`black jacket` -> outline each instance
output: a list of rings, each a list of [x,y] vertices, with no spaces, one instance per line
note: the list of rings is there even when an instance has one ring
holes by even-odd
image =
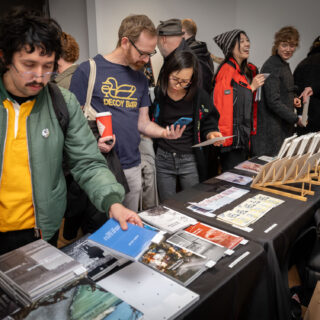
[[[212,103],[213,100],[203,89],[199,88],[193,99],[193,122],[194,120],[193,144],[196,144],[206,140],[206,135],[210,132],[215,131],[219,131],[218,125],[219,117],[220,117],[219,113]],[[205,146],[207,147],[193,148],[196,159],[199,178],[200,182],[201,182],[209,178],[208,173],[208,150],[213,146]],[[153,105],[154,112],[153,117],[154,121],[161,125],[163,116],[161,107],[165,98],[165,97],[159,87],[156,87],[155,92],[155,99]],[[155,143],[156,145],[157,139],[156,138]]]
[[[294,72],[294,82],[298,89],[298,95],[302,92],[305,87],[312,87],[313,91],[313,94],[310,98],[308,113],[308,124],[301,133],[315,132],[320,130],[320,47],[316,47],[309,53],[307,57],[299,63]]]
[[[275,55],[268,58],[262,67],[261,73],[271,73],[262,88],[262,95],[261,100],[258,105],[257,124],[257,134],[252,137],[252,155],[257,156],[264,155],[273,156],[277,155],[284,139],[290,136],[294,133],[294,124],[298,121],[298,117],[294,112],[294,80],[288,63],[281,59],[280,55]]]
[[[199,63],[201,77],[200,86],[201,87],[210,94],[212,89],[212,84],[214,73],[214,67],[213,62],[210,55],[210,52],[208,51],[206,43],[201,41],[197,41],[194,36],[193,36],[186,40],[186,42],[190,49],[194,52],[198,59]]]

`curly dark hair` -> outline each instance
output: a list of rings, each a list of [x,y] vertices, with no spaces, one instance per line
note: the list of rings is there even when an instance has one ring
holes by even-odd
[[[0,19],[0,73],[3,73],[7,71],[7,66],[12,63],[12,58],[14,53],[26,48],[28,53],[33,53],[36,47],[41,49],[41,55],[50,55],[55,52],[55,59],[54,70],[57,70],[58,65],[57,62],[59,60],[61,53],[61,44],[60,39],[62,30],[58,23],[53,19],[42,16],[39,12],[28,10],[22,7],[15,7]]]

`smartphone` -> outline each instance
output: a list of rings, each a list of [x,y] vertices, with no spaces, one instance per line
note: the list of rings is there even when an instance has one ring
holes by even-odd
[[[180,125],[180,128],[184,127],[183,126],[188,124],[192,122],[194,120],[190,117],[183,117],[179,118],[175,123],[174,121],[174,127],[175,129],[177,125]]]

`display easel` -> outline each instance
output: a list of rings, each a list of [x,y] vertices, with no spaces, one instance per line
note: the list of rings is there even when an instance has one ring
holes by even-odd
[[[297,165],[295,166],[293,176],[289,179],[285,179],[287,172],[288,168],[284,168],[284,172],[281,178],[276,181],[273,180],[276,176],[276,168],[270,168],[272,171],[272,178],[268,181],[264,182],[266,176],[268,171],[262,168],[262,173],[258,179],[254,179],[250,187],[260,190],[284,196],[303,201],[306,201],[307,199],[306,195],[314,195],[314,191],[311,190],[311,184],[320,185],[320,181],[319,170],[318,166],[313,167],[310,163],[305,167],[301,168]],[[291,184],[301,184],[301,187],[293,186]],[[303,173],[299,172],[303,170]]]

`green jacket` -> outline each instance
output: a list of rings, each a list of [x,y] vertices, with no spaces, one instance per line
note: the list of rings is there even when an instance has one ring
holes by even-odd
[[[40,228],[44,239],[49,240],[59,228],[66,208],[66,184],[62,168],[63,150],[65,152],[70,170],[75,180],[88,195],[92,203],[96,206],[98,210],[108,212],[111,204],[123,202],[124,190],[121,184],[117,183],[116,179],[108,168],[105,159],[101,154],[91,130],[88,125],[77,100],[70,91],[60,88],[65,99],[69,113],[69,124],[65,139],[52,105],[51,97],[46,86],[39,94],[30,115],[27,119],[27,134],[29,158],[29,165],[31,173],[34,209],[35,209],[36,228]],[[0,78],[0,157],[1,179],[3,167],[3,156],[7,130],[7,111],[3,106],[3,101],[9,97]],[[48,136],[43,130],[48,131]]]

